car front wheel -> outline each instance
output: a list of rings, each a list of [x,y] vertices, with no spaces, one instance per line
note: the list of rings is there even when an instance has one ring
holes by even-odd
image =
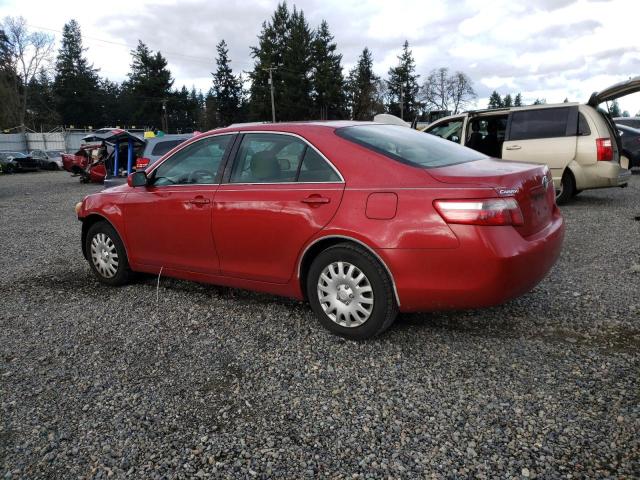
[[[321,322],[327,329],[344,337],[356,340],[371,338],[385,331],[394,321],[398,313],[398,309],[391,280],[388,274],[378,259],[365,249],[350,243],[340,243],[326,249],[317,256],[312,263],[307,278],[307,295],[312,308]]]
[[[106,222],[101,221],[91,226],[88,230],[85,245],[87,257],[93,271],[99,281],[108,285],[116,286],[125,284],[129,280],[130,272],[126,253],[123,242],[113,227]]]

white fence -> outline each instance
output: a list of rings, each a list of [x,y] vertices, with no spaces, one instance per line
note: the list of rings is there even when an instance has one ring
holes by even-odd
[[[0,134],[0,151],[10,151],[29,152],[33,150],[64,150],[65,152],[74,153],[78,150],[82,142],[82,138],[90,133],[89,131],[69,131],[65,132],[43,133],[35,133],[31,132],[27,133]]]

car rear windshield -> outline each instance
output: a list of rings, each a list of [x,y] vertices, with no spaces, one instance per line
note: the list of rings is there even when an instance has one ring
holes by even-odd
[[[338,128],[335,133],[341,137],[401,162],[420,167],[428,168],[441,167],[477,160],[486,156],[478,152],[447,140],[402,126],[390,125],[374,125],[368,124]]]
[[[178,145],[184,142],[187,139],[180,139],[176,140],[171,140],[159,142],[153,147],[151,154],[155,156],[161,156],[165,154],[171,150]]]

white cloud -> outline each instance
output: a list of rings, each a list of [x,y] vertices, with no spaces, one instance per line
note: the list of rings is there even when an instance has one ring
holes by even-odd
[[[480,95],[486,97],[494,87],[504,94],[521,91],[525,98],[543,97],[549,101],[576,100],[585,101],[593,91],[640,73],[640,51],[637,40],[637,0],[590,1],[586,0],[543,0],[528,4],[506,0],[466,0],[462,1],[406,0],[391,2],[387,0],[302,0],[288,3],[303,9],[311,26],[316,27],[323,18],[327,20],[343,55],[345,68],[352,66],[365,45],[372,49],[377,73],[383,77],[396,61],[403,42],[408,39],[415,56],[418,72],[424,79],[432,69],[444,66],[469,73]],[[269,17],[277,4],[276,0],[192,0],[180,2],[173,0],[113,0],[107,4],[82,1],[0,0],[0,17],[23,15],[34,30],[43,27],[59,32],[66,21],[74,17],[81,23],[88,59],[112,80],[124,80],[130,65],[129,50],[141,39],[153,49],[160,50],[167,58],[177,86],[185,85],[208,89],[215,55],[215,44],[223,37],[229,45],[233,68],[238,71],[251,69],[250,46],[255,45],[262,22]],[[640,108],[640,93],[621,100],[622,107],[636,113]],[[485,107],[484,98],[478,106]]]

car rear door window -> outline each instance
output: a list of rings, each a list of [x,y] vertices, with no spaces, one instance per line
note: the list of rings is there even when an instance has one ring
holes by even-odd
[[[205,138],[191,144],[175,153],[163,162],[154,170],[152,180],[154,186],[201,184],[214,184],[223,157],[233,135],[220,135]]]
[[[252,134],[245,134],[240,145],[232,171],[229,183],[276,183],[295,182],[301,161],[306,149],[306,143],[296,136],[268,133],[256,133]]]
[[[298,182],[337,182],[341,181],[340,178],[336,172],[313,148],[307,147],[299,173],[298,178]]]
[[[509,131],[509,141],[546,138],[561,137],[567,136],[568,129],[571,115],[571,107],[563,107],[559,108],[535,109],[516,111],[512,112],[511,116]],[[577,122],[573,122],[573,135],[575,135],[576,125]]]

